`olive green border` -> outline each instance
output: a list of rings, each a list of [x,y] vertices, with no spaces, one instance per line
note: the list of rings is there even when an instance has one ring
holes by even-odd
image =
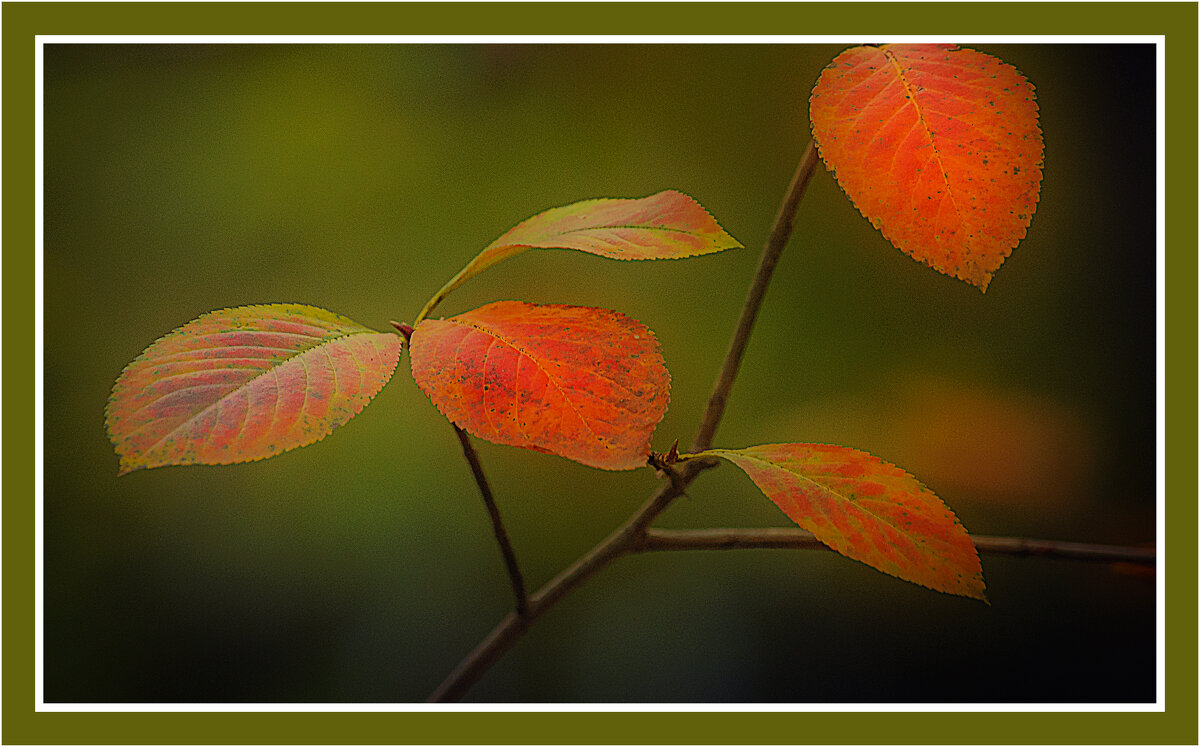
[[[148,3],[9,3],[3,4],[3,352],[4,499],[3,504],[3,743],[37,744],[581,743],[786,743],[1197,744],[1197,170],[1197,5],[1190,3],[835,4],[741,3],[534,4]],[[31,439],[34,331],[34,38],[36,34],[484,34],[579,33],[600,34],[841,34],[854,36],[1028,34],[1165,34],[1167,67],[1167,308],[1170,349],[1167,460],[1167,713],[466,713],[34,713],[34,453]],[[1113,143],[1104,157],[1120,157],[1120,143]]]

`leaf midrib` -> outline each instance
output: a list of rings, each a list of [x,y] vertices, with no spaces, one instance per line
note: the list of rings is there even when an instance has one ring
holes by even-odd
[[[562,235],[585,232],[624,229],[628,229],[677,233],[692,236],[702,236],[703,234],[697,231],[688,230],[666,226],[661,226],[634,224],[619,224],[615,225],[595,226],[577,228],[560,231],[557,235]]]
[[[932,131],[925,119],[923,110],[917,98],[917,92],[910,87],[905,76],[905,71],[898,61],[895,54],[887,48],[880,48],[893,68],[897,78],[903,87],[916,112],[919,123],[929,139],[948,197],[951,202],[959,228],[965,229],[966,224],[959,210],[956,195],[949,181],[949,177],[942,158],[942,154]],[[971,249],[968,240],[969,236],[963,236],[964,248]]]
[[[695,238],[705,241],[706,232],[695,230],[688,230],[670,227],[633,224],[618,224],[620,225],[591,226],[561,230],[531,238],[506,241],[502,243],[490,245],[485,251],[512,249],[550,249],[559,248],[574,251],[583,251],[591,253],[591,249],[582,249],[577,247],[543,246],[543,244],[554,244],[556,238],[575,234],[591,233],[624,229],[652,231],[678,234]],[[706,253],[702,250],[688,255],[678,255],[680,257]],[[714,253],[720,249],[713,249]]]

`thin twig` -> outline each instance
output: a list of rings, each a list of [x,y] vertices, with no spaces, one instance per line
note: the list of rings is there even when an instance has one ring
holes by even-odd
[[[523,578],[513,549],[489,484],[483,471],[481,463],[467,433],[452,423],[453,428],[460,442],[464,454],[479,489],[492,524],[495,537],[499,545],[514,594],[516,615],[522,617],[528,615],[529,603]],[[406,345],[411,343],[411,337],[415,330],[413,325],[392,321],[391,325],[403,336]]]
[[[760,259],[754,280],[749,290],[735,331],[691,450],[696,453],[710,448],[725,407],[769,283],[779,258],[792,233],[796,213],[818,161],[814,142],[810,140],[778,212]]]
[[[636,552],[700,550],[771,549],[829,550],[808,531],[794,528],[723,528],[719,529],[681,530],[647,529]],[[1156,550],[1151,548],[1105,545],[1025,538],[970,535],[980,553],[1015,556],[1034,556],[1073,559],[1098,562],[1123,562],[1144,565],[1156,565]]]
[[[515,596],[516,614],[523,617],[528,614],[529,604],[522,575],[513,549],[502,521],[496,503],[476,452],[471,444],[469,436],[457,426],[453,427],[461,443],[463,452],[470,466],[488,512],[496,539],[500,547]]]
[[[430,702],[457,701],[506,652],[519,640],[534,620],[570,591],[620,556],[631,552],[641,543],[649,525],[698,475],[713,464],[698,461],[682,463],[669,481],[663,483],[638,511],[620,527],[530,597],[527,613],[523,616],[512,612],[506,616],[472,652],[465,657],[429,698]],[[801,160],[774,223],[711,397],[701,422],[693,452],[708,448],[724,410],[726,401],[779,255],[790,237],[796,210],[814,170],[817,158],[811,141]]]
[[[681,494],[686,485],[699,471],[683,469],[679,481],[665,481],[644,505],[620,527],[548,583],[531,597],[528,612],[523,616],[512,613],[505,617],[473,651],[464,658],[429,698],[429,702],[457,701],[523,634],[529,625],[567,593],[620,556],[629,552],[640,542],[648,524],[676,497]]]
[[[1015,556],[1032,556],[1102,562],[1119,562],[1151,566],[1156,565],[1157,555],[1155,548],[1106,545],[1026,538],[977,535],[971,535],[978,550],[985,553]]]

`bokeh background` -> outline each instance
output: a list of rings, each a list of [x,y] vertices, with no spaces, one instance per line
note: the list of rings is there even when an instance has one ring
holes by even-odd
[[[483,508],[452,431],[412,382],[406,359],[373,404],[323,442],[263,462],[225,467],[163,468],[121,477],[103,429],[103,406],[120,369],[155,339],[209,309],[286,300],[326,307],[379,330],[406,319],[484,245],[519,221],[546,208],[597,196],[639,197],[670,187],[696,196],[747,249],[686,261],[620,263],[571,252],[529,252],[456,290],[438,311],[451,315],[502,297],[619,308],[655,329],[673,374],[672,403],[654,446],[690,442],[777,206],[808,139],[807,96],[820,71],[845,45],[263,45],[78,45],[45,47],[45,694],[47,701],[420,701],[511,607],[511,594]],[[1154,50],[1147,45],[977,45],[1021,69],[1037,87],[1046,147],[1043,193],[1030,231],[984,294],[919,264],[886,243],[820,168],[804,200],[716,441],[727,448],[779,441],[829,441],[868,450],[917,474],[977,533],[1130,544],[1154,542]],[[1154,700],[1154,574],[1118,566],[984,556],[990,606],[925,590],[827,552],[746,551],[659,554],[620,560],[558,605],[468,695],[471,701],[1021,702]],[[482,443],[478,446],[528,581],[536,588],[631,514],[657,485],[650,470],[608,474],[550,456]],[[728,464],[706,474],[657,523],[666,527],[787,526],[785,517]]]

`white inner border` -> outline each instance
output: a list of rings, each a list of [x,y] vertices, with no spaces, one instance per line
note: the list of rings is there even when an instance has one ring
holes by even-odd
[[[571,44],[860,44],[862,37],[827,36],[747,35],[713,36],[584,35],[564,37],[530,35],[461,36],[303,35],[285,36],[225,35],[40,35],[35,37],[35,190],[35,457],[36,463],[35,486],[35,682],[35,712],[944,712],[1165,712],[1165,259],[1165,36],[1053,36],[969,35],[953,37],[869,35],[895,43],[1155,44],[1156,48],[1156,521],[1158,563],[1156,577],[1156,703],[886,704],[823,703],[815,704],[734,704],[712,703],[597,704],[581,703],[552,704],[204,703],[49,703],[44,702],[43,641],[44,366],[43,104],[43,53],[45,44]]]

